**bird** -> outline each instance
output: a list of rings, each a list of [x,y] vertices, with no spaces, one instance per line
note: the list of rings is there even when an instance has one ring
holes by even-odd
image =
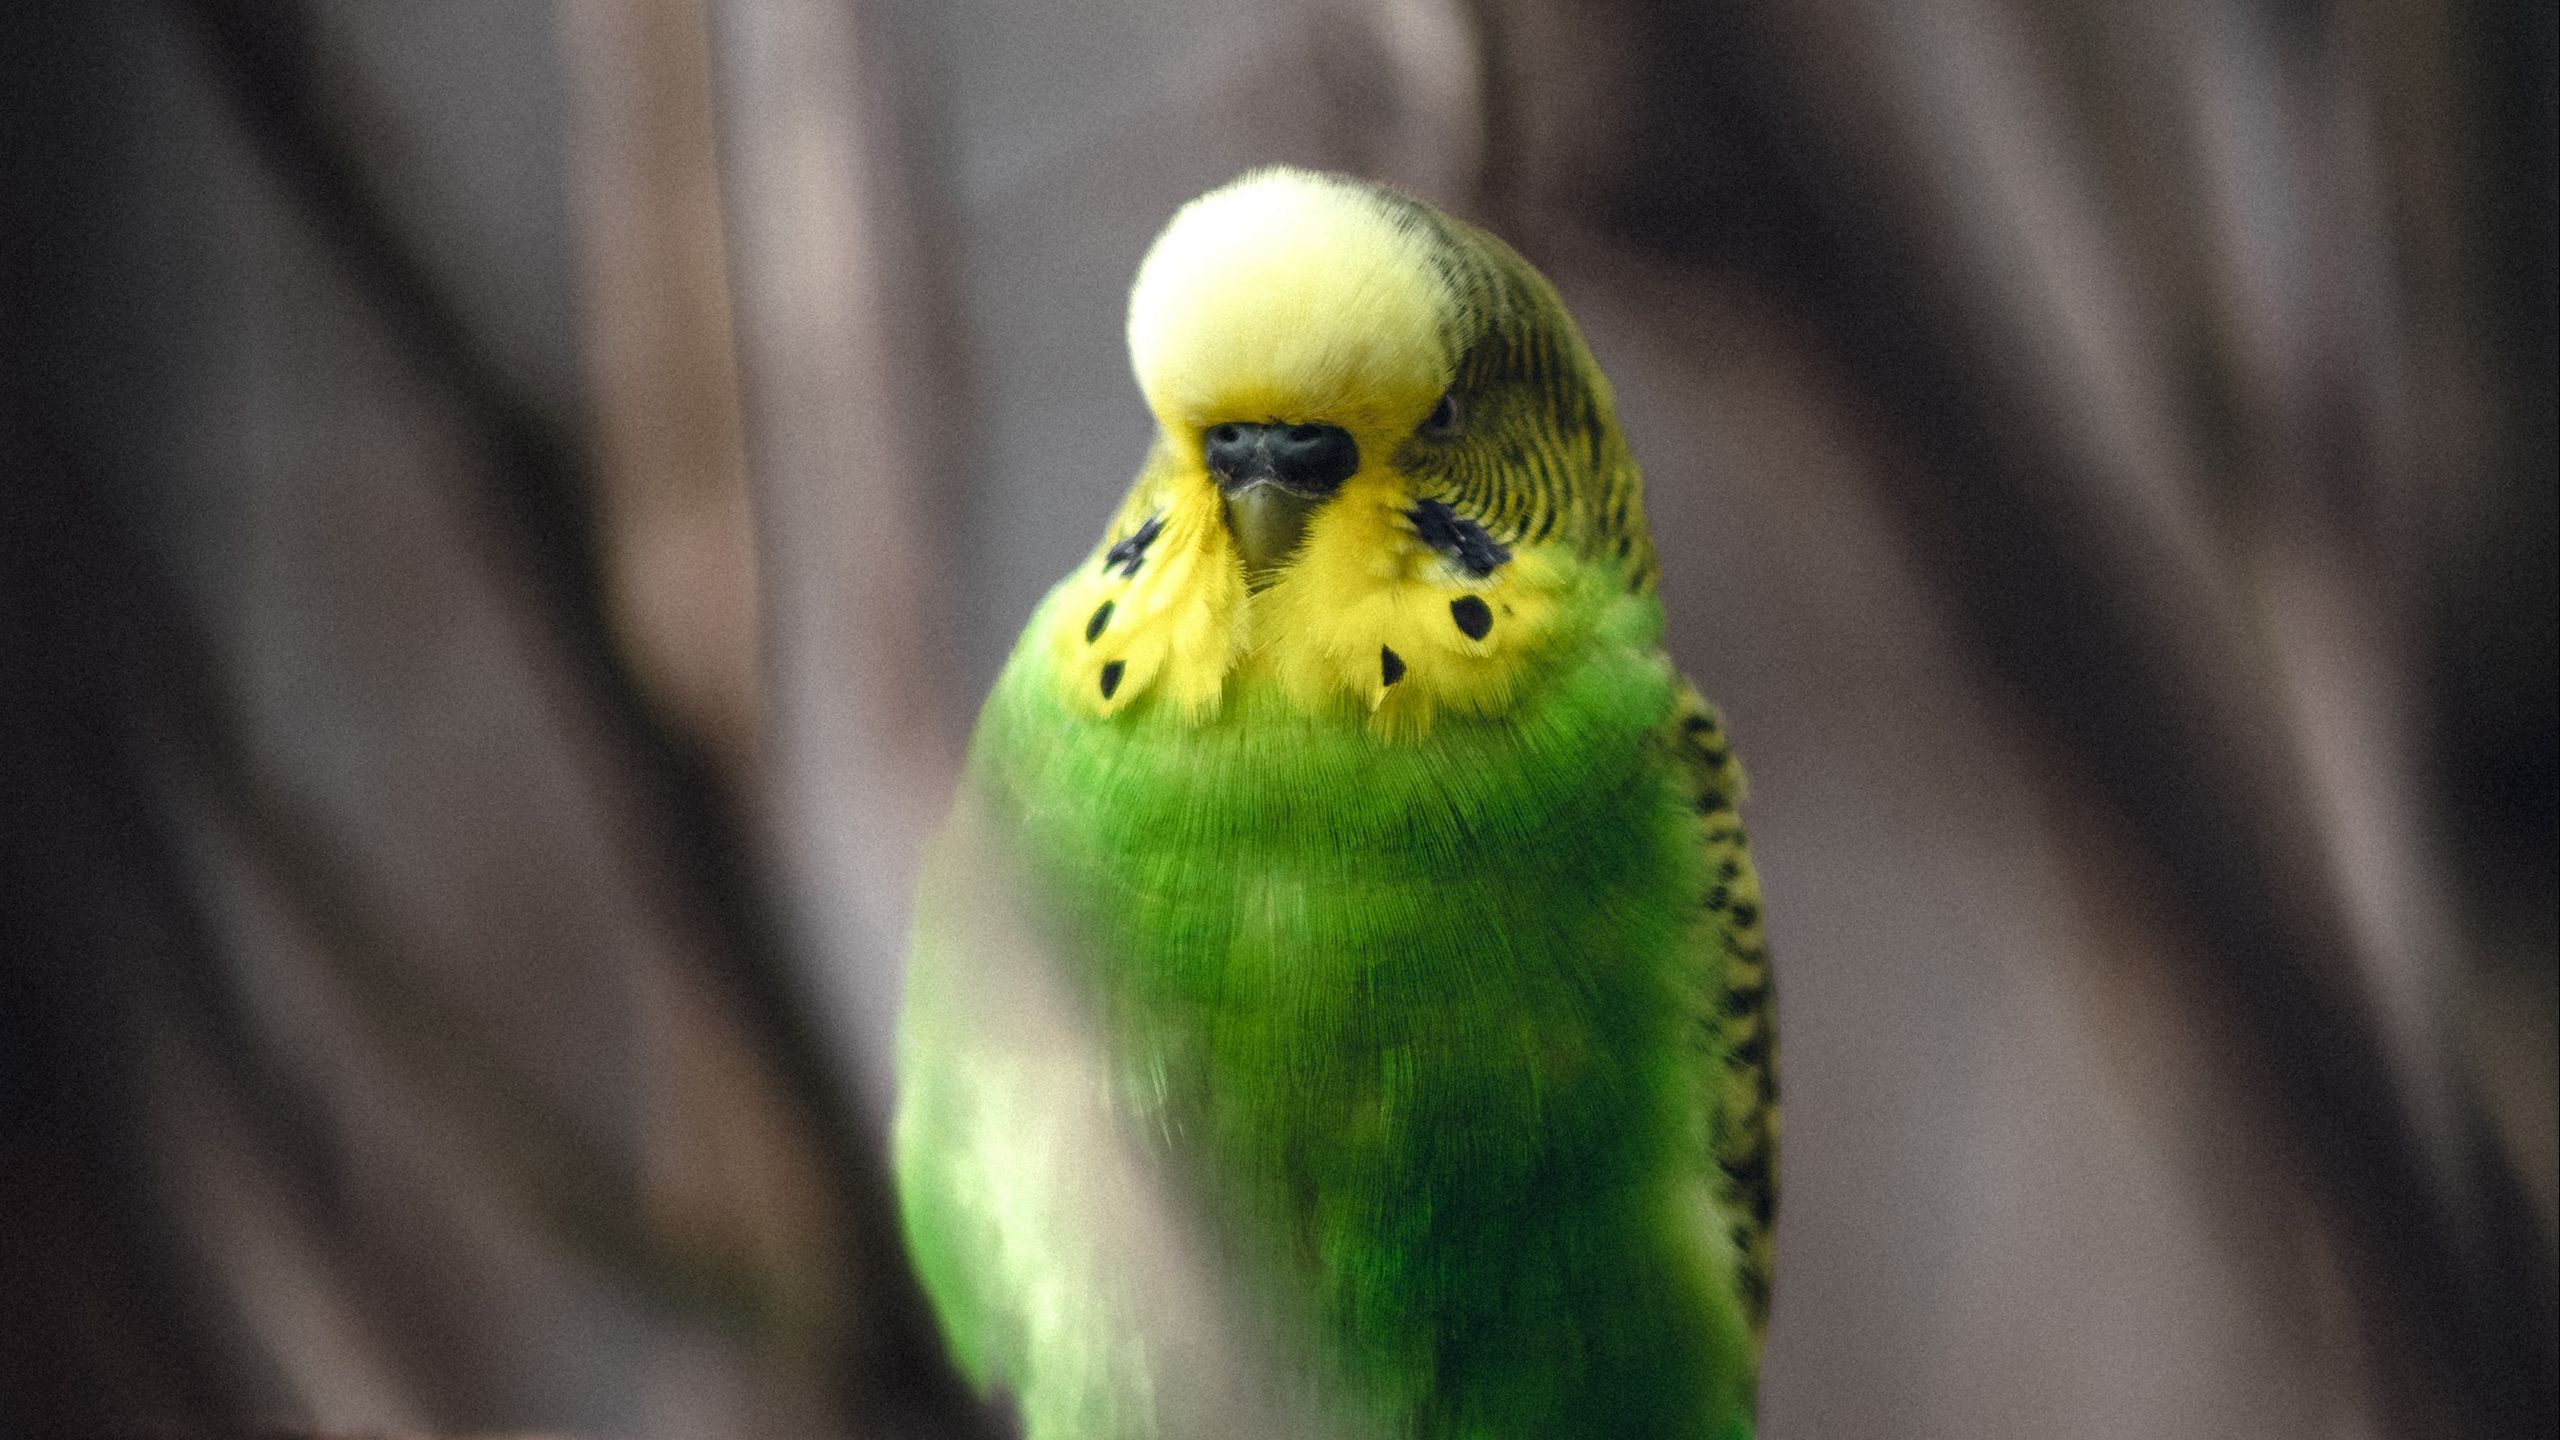
[[[907,1246],[954,1362],[983,1392],[1009,1397],[1030,1440],[1134,1440],[1187,1433],[1166,1406],[1188,1360],[1121,1234],[1130,1204],[1095,1190],[1096,1151],[1065,1135],[1058,1106],[1086,1103],[1163,1182],[1177,1230],[1275,1336],[1265,1376],[1349,1436],[1749,1440],[1771,1295],[1779,1122],[1775,1020],[1759,880],[1739,812],[1746,786],[1721,717],[1669,660],[1641,484],[1607,382],[1552,284],[1500,238],[1393,188],[1343,175],[1275,166],[1252,171],[1180,207],[1143,257],[1127,303],[1128,356],[1155,431],[1136,478],[1091,551],[1037,606],[979,715],[960,792],[1056,947],[1052,992],[1090,1036],[1084,1065],[1041,1069],[986,981],[998,947],[964,917],[997,872],[970,858],[928,858],[919,888],[898,1046],[893,1161]]]

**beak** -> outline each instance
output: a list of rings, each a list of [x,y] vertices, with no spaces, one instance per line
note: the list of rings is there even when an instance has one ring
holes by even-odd
[[[1350,433],[1333,425],[1230,422],[1211,427],[1203,437],[1203,458],[1223,494],[1229,523],[1243,557],[1249,585],[1259,588],[1299,545],[1312,510],[1334,494],[1359,465],[1358,447]]]
[[[1301,544],[1309,515],[1329,496],[1306,496],[1284,487],[1275,477],[1254,477],[1238,485],[1222,485],[1227,518],[1245,565],[1248,583],[1258,589]]]

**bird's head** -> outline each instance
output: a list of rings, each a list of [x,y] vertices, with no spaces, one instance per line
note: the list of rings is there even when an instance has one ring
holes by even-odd
[[[1187,204],[1164,229],[1141,267],[1130,300],[1128,335],[1134,372],[1169,448],[1221,488],[1243,563],[1257,580],[1276,572],[1298,547],[1306,519],[1356,479],[1388,481],[1412,504],[1436,498],[1509,536],[1592,528],[1583,510],[1610,478],[1579,459],[1615,446],[1605,384],[1549,284],[1498,239],[1389,189],[1334,175],[1267,168]]]
[[[1277,168],[1253,172],[1182,207],[1143,260],[1129,302],[1128,339],[1135,376],[1160,429],[1154,452],[1107,542],[1101,574],[1116,581],[1084,620],[1099,707],[1113,713],[1161,673],[1185,711],[1213,710],[1227,674],[1259,655],[1311,706],[1346,693],[1393,717],[1508,694],[1563,566],[1610,570],[1622,589],[1649,589],[1653,567],[1633,467],[1618,432],[1606,384],[1550,284],[1500,240],[1399,193],[1347,177]]]

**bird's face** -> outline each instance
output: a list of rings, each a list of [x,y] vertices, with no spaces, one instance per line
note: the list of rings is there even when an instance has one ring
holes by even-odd
[[[1447,442],[1455,434],[1457,364],[1470,339],[1448,274],[1451,239],[1430,212],[1391,194],[1327,177],[1270,171],[1197,200],[1177,215],[1149,254],[1132,293],[1128,335],[1136,376],[1170,448],[1220,494],[1239,560],[1257,588],[1296,556],[1313,516],[1346,491],[1411,491],[1413,447]]]
[[[1061,589],[1048,635],[1061,683],[1105,717],[1155,695],[1192,720],[1216,714],[1235,677],[1268,682],[1304,712],[1363,704],[1381,731],[1417,734],[1440,712],[1496,713],[1536,670],[1567,588],[1646,590],[1652,573],[1636,484],[1601,378],[1551,287],[1501,242],[1405,196],[1355,180],[1282,169],[1254,173],[1183,207],[1144,260],[1131,296],[1127,337],[1138,383],[1159,425],[1158,445],[1093,563]]]

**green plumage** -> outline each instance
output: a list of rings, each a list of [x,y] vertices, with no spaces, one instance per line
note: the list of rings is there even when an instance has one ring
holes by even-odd
[[[1599,553],[1567,567],[1537,649],[1500,714],[1445,714],[1420,734],[1382,735],[1355,701],[1311,709],[1276,685],[1239,684],[1206,720],[1145,695],[1100,718],[1060,681],[1050,634],[1085,624],[1085,592],[1063,585],[1035,619],[980,717],[964,798],[1009,851],[1027,908],[1053,942],[1061,997],[1094,1046],[1091,1071],[1026,1048],[990,1010],[983,857],[946,845],[923,885],[904,1038],[897,1164],[910,1242],[955,1353],[974,1379],[1015,1393],[1032,1440],[1105,1440],[1186,1433],[1159,1406],[1182,1340],[1150,1330],[1142,1281],[1096,1235],[1097,1201],[1056,1116],[1086,1102],[1163,1180],[1186,1237],[1282,1336],[1270,1373],[1348,1435],[1733,1440],[1751,1435],[1776,1124],[1756,889],[1733,810],[1740,782],[1715,721],[1663,657],[1660,605],[1630,563]]]

